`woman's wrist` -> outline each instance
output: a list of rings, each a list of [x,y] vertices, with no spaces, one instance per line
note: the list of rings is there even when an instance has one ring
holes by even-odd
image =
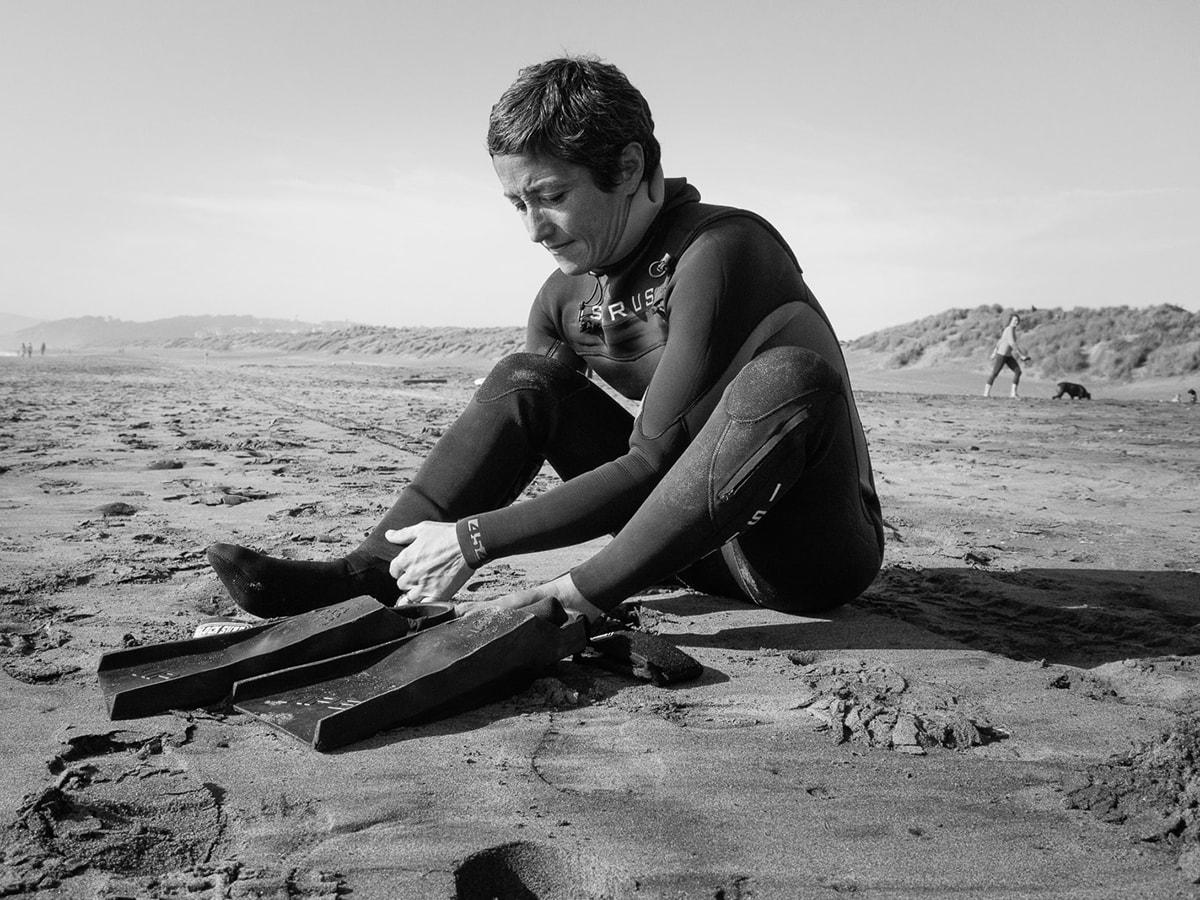
[[[590,602],[577,588],[569,571],[555,580],[550,584],[554,591],[554,595],[568,612],[574,612],[583,616],[589,623],[594,623],[607,615],[607,611]]]

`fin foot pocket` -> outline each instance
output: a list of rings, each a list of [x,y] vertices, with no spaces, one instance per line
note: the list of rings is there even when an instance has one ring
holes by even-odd
[[[599,663],[612,671],[651,681],[659,685],[673,684],[697,679],[703,673],[703,665],[662,636],[640,631],[611,631],[592,639],[589,646],[599,654]]]

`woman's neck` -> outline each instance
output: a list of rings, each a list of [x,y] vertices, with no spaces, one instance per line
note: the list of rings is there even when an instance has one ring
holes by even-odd
[[[642,182],[630,199],[630,207],[625,227],[622,236],[609,260],[598,271],[604,271],[623,260],[639,245],[662,209],[665,201],[664,178],[661,166],[650,179]]]

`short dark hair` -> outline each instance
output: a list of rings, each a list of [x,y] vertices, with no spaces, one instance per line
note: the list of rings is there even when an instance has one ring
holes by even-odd
[[[491,156],[513,154],[545,155],[586,167],[601,190],[612,191],[622,180],[620,159],[622,151],[631,141],[641,145],[644,158],[643,181],[652,178],[661,161],[661,148],[653,133],[654,125],[648,102],[617,67],[593,57],[578,56],[553,59],[525,67],[490,111],[487,142]]]

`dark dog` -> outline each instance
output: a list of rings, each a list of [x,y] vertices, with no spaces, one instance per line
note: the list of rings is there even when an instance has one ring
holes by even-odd
[[[1065,395],[1069,396],[1072,400],[1077,399],[1091,399],[1091,396],[1087,389],[1081,385],[1069,382],[1058,382],[1056,386],[1057,390],[1056,395],[1051,399],[1058,399]]]

